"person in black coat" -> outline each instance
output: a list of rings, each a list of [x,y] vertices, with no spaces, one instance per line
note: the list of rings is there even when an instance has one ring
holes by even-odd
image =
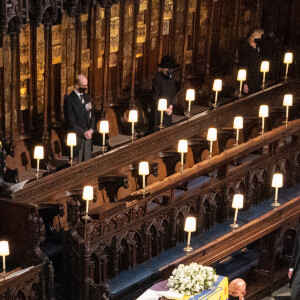
[[[176,99],[176,89],[175,80],[172,75],[172,70],[179,66],[176,62],[173,56],[167,55],[162,57],[161,62],[158,66],[158,72],[153,79],[152,84],[153,99],[154,121],[154,131],[157,131],[160,124],[160,118],[161,112],[157,110],[158,106],[159,99],[163,98],[167,99],[167,111],[164,112],[163,119],[163,126],[167,127],[172,125],[172,119],[173,107],[175,103]]]
[[[76,133],[77,137],[77,145],[74,150],[74,156],[77,156],[77,162],[85,161],[91,158],[92,148],[92,137],[94,130],[95,120],[92,108],[92,104],[89,96],[86,92],[88,83],[87,78],[83,75],[78,75],[75,81],[74,90],[67,96],[65,106],[65,113],[66,119],[68,123],[68,130]]]
[[[290,264],[289,273],[288,271],[288,276],[290,280],[291,294],[291,299],[294,300],[299,300],[300,298],[300,265],[299,267],[300,259],[300,226],[298,226],[298,227],[295,238],[293,250],[292,254],[292,258]]]
[[[247,71],[247,78],[243,87],[243,92],[246,94],[251,94],[256,92],[260,90],[261,81],[260,66],[262,61],[260,52],[259,43],[264,32],[263,29],[255,28],[249,32],[247,41],[246,45],[242,48],[241,53],[241,68],[245,68]]]

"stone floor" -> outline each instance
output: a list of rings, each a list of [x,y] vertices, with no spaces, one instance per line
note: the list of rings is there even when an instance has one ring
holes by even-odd
[[[264,298],[261,300],[289,300],[290,298],[290,291],[289,284],[288,284],[273,292],[272,295]]]

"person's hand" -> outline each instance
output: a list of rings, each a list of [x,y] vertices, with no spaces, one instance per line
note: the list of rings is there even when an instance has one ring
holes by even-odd
[[[288,274],[288,278],[291,279],[293,271],[291,270],[289,270]]]
[[[86,131],[84,135],[86,139],[91,139],[92,138],[93,130],[91,129],[87,131]]]
[[[243,93],[248,94],[249,93],[249,89],[247,84],[244,84],[243,89]]]
[[[171,105],[170,105],[167,110],[166,112],[169,116],[170,115],[172,114],[172,110],[173,106]]]

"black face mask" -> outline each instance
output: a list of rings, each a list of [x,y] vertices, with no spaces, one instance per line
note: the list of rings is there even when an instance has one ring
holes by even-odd
[[[239,297],[236,297],[229,295],[229,298],[227,299],[232,300],[239,300]]]
[[[166,72],[166,76],[169,78],[172,78],[172,71],[170,70]]]
[[[260,46],[263,39],[261,38],[257,39],[254,39],[254,43],[259,46]]]
[[[85,92],[87,89],[88,88],[80,87],[79,86],[78,91],[83,94],[84,92],[85,94]]]

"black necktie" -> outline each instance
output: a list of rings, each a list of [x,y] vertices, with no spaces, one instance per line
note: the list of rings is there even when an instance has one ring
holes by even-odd
[[[82,93],[81,95],[80,93],[80,99],[82,104],[85,104],[84,98]]]

